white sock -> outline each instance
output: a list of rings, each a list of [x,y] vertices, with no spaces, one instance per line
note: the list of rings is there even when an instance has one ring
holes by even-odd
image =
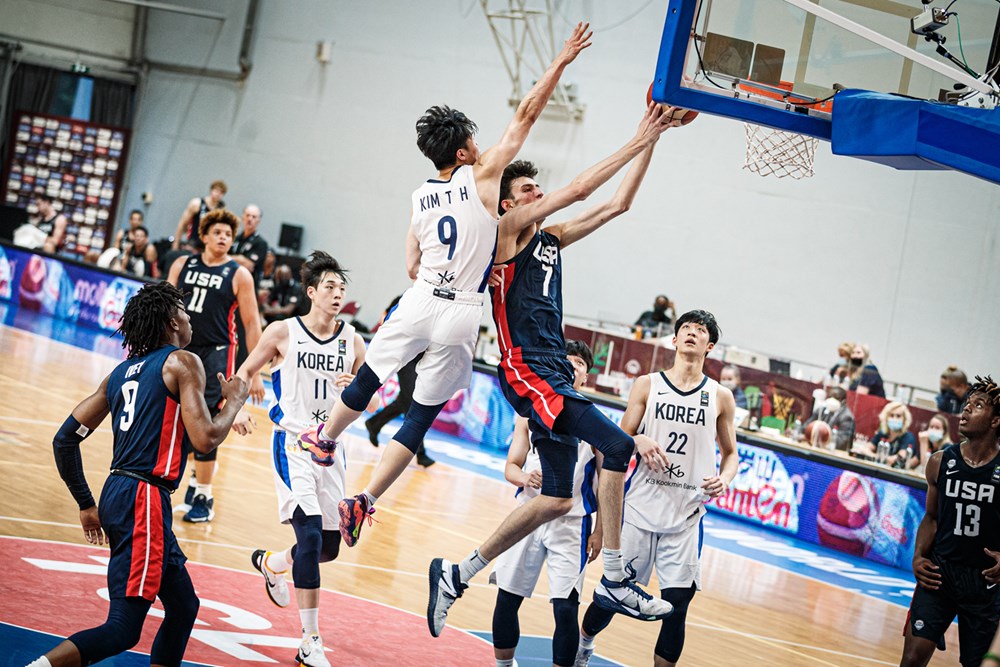
[[[593,649],[595,645],[595,637],[588,637],[581,631],[579,645],[581,649],[589,650]]]
[[[282,552],[272,553],[266,558],[264,565],[272,572],[276,574],[286,573],[289,568],[289,564],[286,550]]]
[[[477,548],[467,557],[459,563],[460,580],[464,583],[468,583],[472,577],[488,565],[489,561],[482,557]]]
[[[52,667],[50,661],[43,655],[27,665],[26,667]]]
[[[311,635],[318,635],[318,608],[314,608],[310,609],[299,609],[300,618],[303,630],[303,636],[307,637]]]
[[[614,550],[603,547],[602,551],[604,566],[604,574],[610,581],[621,581],[625,579],[624,563],[621,549]]]
[[[496,659],[496,667],[514,667],[515,663],[514,658],[505,660],[501,659]]]
[[[369,508],[373,506],[377,502],[378,496],[371,494],[367,489],[363,490],[361,495],[365,496],[368,501]]]
[[[198,483],[196,486],[196,490],[195,495],[204,495],[208,499],[213,499],[212,490],[212,484],[206,484]]]

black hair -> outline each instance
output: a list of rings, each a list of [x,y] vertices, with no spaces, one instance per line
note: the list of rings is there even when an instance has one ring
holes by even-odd
[[[120,319],[120,325],[116,333],[121,333],[123,337],[122,347],[127,350],[129,359],[145,356],[161,346],[165,336],[165,330],[171,320],[183,307],[183,294],[177,287],[165,281],[156,283],[148,283],[137,292],[128,302]]]
[[[431,160],[435,167],[440,170],[455,164],[457,151],[465,147],[468,140],[479,130],[475,123],[462,113],[447,106],[434,106],[426,110],[425,115],[418,119],[416,124],[417,136],[417,146],[424,155]]]
[[[147,238],[149,236],[149,232],[147,228],[143,225],[138,225],[133,231],[133,232],[137,231],[141,231],[146,234]]]
[[[35,201],[43,201],[51,203],[54,203],[55,199],[51,196],[44,192],[39,192],[34,195]]]
[[[318,287],[323,275],[331,272],[336,274],[347,284],[347,279],[346,274],[347,270],[340,265],[338,261],[328,254],[322,251],[314,250],[307,261],[302,264],[300,271],[300,278],[303,289],[310,287]]]
[[[566,341],[566,352],[567,356],[578,356],[585,362],[588,372],[593,368],[594,359],[593,354],[589,346],[584,342],[580,340],[571,340]]]
[[[843,403],[847,398],[847,393],[845,389],[838,386],[834,386],[829,389],[828,394],[830,397],[835,398]]]
[[[500,203],[504,200],[513,200],[513,194],[511,187],[513,181],[519,178],[525,177],[534,179],[538,175],[538,170],[532,162],[525,160],[518,160],[509,164],[504,170],[501,177],[499,190],[498,209],[499,216],[506,213]]]
[[[1000,415],[1000,388],[989,375],[982,377],[976,375],[975,382],[971,386],[969,395],[980,393],[984,394],[987,398],[992,407],[994,415]]]
[[[721,330],[713,314],[704,310],[693,310],[685,313],[676,320],[674,327],[674,332],[676,336],[682,325],[689,322],[705,326],[709,334],[709,339],[712,344],[717,343],[721,336]]]
[[[129,215],[130,219],[132,215],[139,214],[140,218],[144,219],[144,215],[142,211],[138,209],[134,209],[130,211]]]

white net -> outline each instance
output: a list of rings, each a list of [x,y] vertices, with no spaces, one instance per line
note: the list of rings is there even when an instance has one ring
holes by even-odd
[[[744,168],[763,176],[773,175],[780,178],[788,176],[798,179],[814,176],[813,165],[818,142],[815,138],[747,123],[745,125],[747,144]]]

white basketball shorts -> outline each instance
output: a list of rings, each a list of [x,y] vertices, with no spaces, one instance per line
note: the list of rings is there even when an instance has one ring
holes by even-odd
[[[637,574],[636,580],[643,585],[648,585],[654,564],[660,588],[690,588],[693,582],[697,590],[701,590],[700,577],[700,551],[703,534],[701,518],[688,527],[679,532],[667,534],[650,532],[627,522],[623,524],[621,536],[622,551],[625,562],[631,563]]]
[[[333,465],[324,467],[313,462],[309,452],[301,449],[296,443],[296,435],[275,428],[272,438],[272,450],[274,469],[274,478],[278,501],[279,518],[282,523],[289,523],[297,507],[301,507],[306,516],[322,516],[322,530],[339,530],[338,503],[346,494],[346,454],[342,440],[338,445]]]

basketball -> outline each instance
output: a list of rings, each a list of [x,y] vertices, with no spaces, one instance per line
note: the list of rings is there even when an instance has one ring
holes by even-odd
[[[828,486],[821,500],[816,520],[817,531],[820,543],[843,552],[859,556],[866,555],[873,544],[875,529],[879,514],[879,500],[871,481],[850,472],[844,472]]]
[[[831,428],[827,423],[817,420],[807,425],[804,432],[804,437],[807,442],[820,447],[825,447],[830,441],[832,434]]]
[[[682,126],[690,123],[699,115],[699,111],[690,110],[672,106],[665,104],[660,105],[669,116],[671,122],[679,122]],[[651,83],[647,91],[646,100],[647,106],[653,102],[652,95],[653,84]]]

